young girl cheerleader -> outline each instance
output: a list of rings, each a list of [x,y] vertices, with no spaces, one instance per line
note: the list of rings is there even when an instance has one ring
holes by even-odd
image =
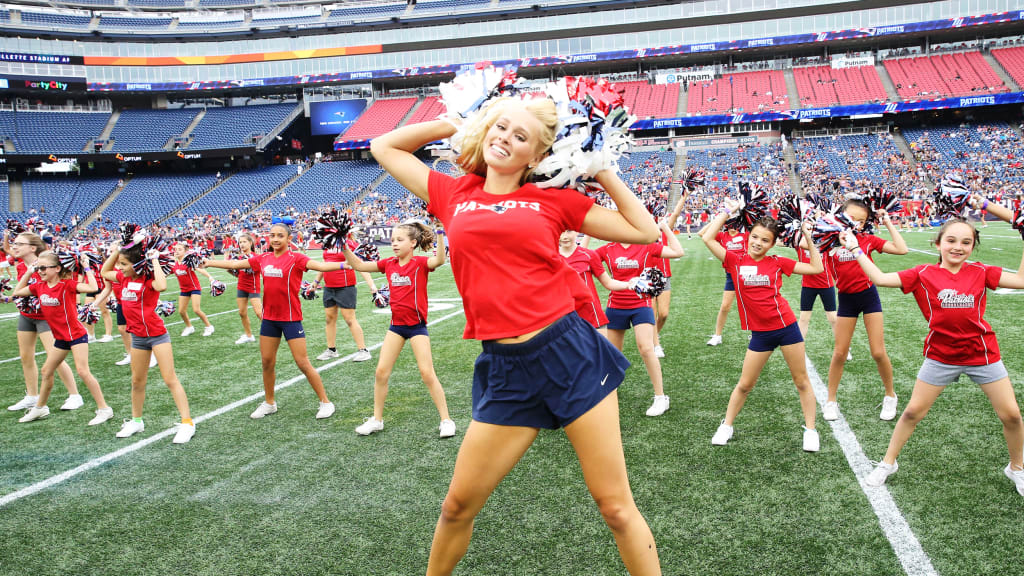
[[[104,282],[102,278],[95,278],[99,290],[84,294],[83,305],[95,307],[100,313],[105,331],[103,336],[97,338],[95,334],[95,325],[86,325],[86,329],[89,337],[90,342],[94,341],[100,343],[104,343],[113,341],[112,330],[112,318],[110,312],[106,307],[106,303],[111,293],[109,286]],[[84,276],[77,281],[84,284]]]
[[[207,271],[201,268],[192,268],[186,265],[183,261],[187,251],[186,244],[178,242],[174,247],[174,256],[175,262],[172,272],[178,281],[180,292],[177,304],[177,308],[185,326],[181,334],[184,337],[192,334],[195,330],[188,315],[187,304],[191,303],[191,307],[193,311],[205,325],[202,335],[205,337],[213,334],[215,329],[201,309],[202,288],[197,277],[197,272],[207,277],[208,281],[212,281],[212,278]]]
[[[26,389],[26,395],[22,400],[7,408],[11,411],[20,411],[29,409],[36,405],[38,398],[39,370],[35,360],[36,340],[40,341],[48,356],[54,352],[54,337],[41,312],[29,312],[19,311],[17,333],[19,352]],[[25,232],[16,236],[11,244],[4,234],[4,251],[15,259],[15,270],[19,280],[26,274],[28,266],[35,264],[38,255],[46,251],[46,245],[38,235],[30,232]],[[65,410],[75,410],[85,404],[79,393],[71,369],[65,361],[57,366],[57,374],[70,394],[60,409]],[[31,285],[41,280],[38,272],[33,272],[29,280]]]
[[[788,276],[795,272],[802,275],[818,274],[823,271],[822,257],[812,242],[809,249],[810,263],[805,263],[766,254],[775,244],[778,234],[776,220],[769,218],[763,219],[754,225],[747,238],[747,252],[741,256],[726,249],[718,240],[720,229],[730,214],[739,205],[728,200],[725,209],[708,225],[701,238],[714,256],[723,262],[723,266],[734,280],[742,330],[751,330],[751,337],[744,360],[740,378],[729,399],[725,418],[712,438],[712,445],[725,445],[733,436],[733,424],[755,385],[764,367],[776,348],[780,348],[797,389],[804,418],[803,451],[817,452],[821,444],[815,425],[816,417],[815,400],[805,363],[805,344],[795,318],[788,303],[780,294],[783,273]],[[805,236],[810,238],[810,227],[805,224],[802,230]]]
[[[255,342],[255,338],[252,333],[248,312],[250,303],[257,318],[262,320],[263,309],[260,294],[260,275],[250,269],[236,270],[238,281],[236,291],[236,301],[244,333],[234,343],[241,344]],[[239,234],[237,242],[239,251],[237,259],[246,260],[255,255],[254,248],[256,243],[254,237],[248,233]]]
[[[342,263],[342,269],[338,271],[323,272],[317,276],[316,283],[318,287],[322,281],[326,284],[322,295],[326,324],[325,328],[327,349],[315,358],[321,361],[329,360],[340,356],[336,346],[337,322],[339,311],[351,334],[358,351],[352,356],[352,361],[359,362],[370,360],[371,355],[366,347],[363,330],[356,317],[357,297],[357,283],[355,271],[347,266],[344,252],[336,248],[323,251],[322,256],[326,263]],[[376,285],[368,272],[361,272],[372,294],[377,292]],[[346,240],[349,249],[357,248],[357,244],[351,240]]]
[[[735,301],[735,286],[734,279],[727,270],[720,308],[716,316],[715,331],[706,344],[710,346],[717,346],[722,343],[722,335],[728,315]],[[747,241],[748,233],[731,226],[719,232],[716,241],[728,251],[741,256],[747,252]]]
[[[893,384],[893,369],[885,347],[883,315],[880,300],[876,288],[857,264],[853,253],[844,247],[835,249],[825,256],[825,266],[831,276],[836,279],[838,294],[837,320],[834,334],[835,344],[828,375],[828,397],[823,409],[823,419],[836,420],[839,416],[837,394],[858,317],[862,315],[868,338],[871,355],[875,362],[885,391],[881,406],[880,419],[889,421],[895,418],[897,409],[897,397]],[[856,237],[863,252],[870,258],[871,252],[901,255],[908,253],[908,247],[885,211],[880,211],[881,219],[892,239],[888,241],[870,234],[858,233]],[[862,228],[870,214],[868,206],[862,200],[852,199],[846,201],[843,208],[845,214]]]
[[[79,293],[96,292],[97,286],[95,275],[84,256],[81,263],[85,270],[86,283],[80,283],[70,278],[71,272],[63,268],[56,254],[52,252],[45,252],[39,256],[34,264],[28,267],[12,294],[16,297],[35,297],[39,299],[41,311],[54,337],[54,346],[47,356],[42,369],[42,383],[36,403],[18,422],[30,422],[50,415],[47,401],[54,384],[54,375],[58,367],[71,351],[77,372],[97,404],[96,416],[87,423],[91,426],[100,424],[112,418],[113,410],[106,404],[99,383],[90,370],[88,362],[88,335],[78,317],[77,298]],[[39,273],[39,281],[29,284],[35,272]]]
[[[379,271],[387,277],[390,288],[391,325],[384,339],[375,373],[374,396],[374,414],[355,429],[356,433],[365,436],[384,429],[383,410],[388,390],[388,381],[396,361],[407,340],[411,346],[422,378],[441,418],[439,429],[441,438],[453,437],[456,432],[456,424],[449,416],[444,391],[434,371],[429,337],[426,325],[428,303],[427,292],[428,274],[444,264],[446,258],[443,243],[432,257],[414,256],[415,249],[430,250],[434,242],[434,233],[421,222],[409,222],[398,225],[392,230],[391,243],[395,256],[375,262],[364,262],[346,246],[344,252],[348,263],[355,271],[366,272]]]
[[[112,253],[104,263],[101,274],[107,281],[121,283],[121,295],[120,302],[131,338],[131,391],[132,417],[125,420],[116,437],[126,438],[144,430],[143,409],[145,399],[147,379],[152,357],[156,356],[162,378],[170,391],[181,419],[173,440],[175,444],[188,443],[195,433],[195,425],[191,418],[187,395],[175,371],[170,337],[156,309],[160,294],[167,288],[166,277],[156,252],[145,253],[142,243],[136,243]],[[142,274],[136,271],[136,264],[142,270],[144,258],[150,261],[151,273]]]
[[[246,260],[204,260],[207,267],[239,270],[250,269],[262,276],[265,297],[260,333],[260,348],[265,399],[249,417],[258,419],[277,412],[278,408],[275,401],[276,361],[282,335],[286,340],[296,366],[305,376],[319,399],[320,404],[316,415],[317,419],[329,418],[334,412],[336,407],[329,400],[319,374],[313,367],[307,355],[306,339],[302,321],[303,317],[299,293],[303,273],[308,269],[322,272],[341,269],[341,263],[327,263],[310,260],[306,255],[290,251],[291,229],[287,224],[277,223],[272,225],[269,236],[271,251],[252,256]]]
[[[654,258],[654,265],[664,276],[666,280],[666,288],[654,298],[652,302],[656,320],[655,343],[654,350],[656,357],[661,358],[665,356],[663,348],[660,343],[660,334],[666,324],[670,310],[671,296],[671,283],[672,271],[669,259],[663,258]],[[667,225],[662,231],[661,241],[662,245],[669,245],[669,235],[674,236],[676,224],[687,199],[687,191],[684,187],[682,193],[675,207],[664,219]]]
[[[569,230],[562,233],[559,238],[559,253],[573,271],[577,273],[587,289],[587,299],[583,301],[577,296],[576,312],[579,316],[597,329],[602,335],[607,336],[607,329],[608,319],[594,283],[594,277],[609,291],[628,290],[629,286],[627,282],[622,282],[612,279],[602,265],[602,261],[595,251],[577,244],[578,232]]]
[[[826,269],[821,274],[803,275],[802,280],[800,303],[800,313],[798,319],[798,324],[802,335],[806,341],[815,301],[820,299],[828,322],[834,335],[837,317],[836,304],[835,280]],[[810,242],[805,238],[801,238],[800,242],[796,249],[798,262],[810,263],[808,248]],[[852,352],[848,350],[846,361],[852,361]]]
[[[965,220],[957,218],[947,221],[939,230],[934,242],[940,254],[939,264],[926,264],[898,272],[883,273],[866,255],[852,235],[846,237],[846,245],[872,282],[880,286],[900,288],[904,293],[913,293],[918,305],[928,322],[929,332],[925,340],[924,361],[918,373],[911,398],[896,425],[884,458],[865,480],[868,486],[880,486],[898,470],[897,457],[919,423],[926,415],[945,387],[958,380],[961,374],[967,374],[986,394],[1003,426],[1003,432],[1009,453],[1009,462],[1003,473],[1013,482],[1018,493],[1024,496],[1024,426],[1013,388],[1001,359],[997,339],[991,327],[984,319],[987,291],[999,288],[1024,289],[1024,257],[1017,273],[1006,272],[1002,268],[968,261],[979,240],[977,229]],[[999,217],[1000,211],[992,210]]]
[[[483,350],[474,367],[473,418],[460,447],[451,483],[435,531],[426,573],[431,576],[450,574],[469,547],[475,517],[499,483],[533,443],[540,428],[563,428],[578,456],[587,486],[612,532],[627,570],[635,576],[661,574],[654,539],[631,494],[622,446],[616,388],[621,384],[628,360],[575,312],[569,279],[573,273],[557,255],[556,241],[564,230],[579,230],[596,238],[638,245],[657,241],[658,228],[643,205],[613,171],[604,169],[595,177],[618,207],[617,212],[594,205],[594,200],[572,190],[544,190],[525,182],[553,144],[559,124],[555,105],[548,99],[525,101],[496,99],[467,126],[458,163],[467,174],[457,179],[431,170],[412,153],[430,142],[451,137],[457,131],[451,122],[441,120],[405,126],[372,141],[372,155],[396,180],[428,204],[428,211],[441,220],[448,234],[454,277],[466,308],[465,338],[483,340]]]
[[[654,388],[654,401],[645,413],[649,416],[660,416],[670,408],[670,398],[664,391],[660,361],[654,350],[656,329],[652,298],[639,296],[631,290],[611,292],[605,314],[609,317],[607,337],[619,350],[623,349],[625,331],[632,327],[637,347]],[[667,223],[663,221],[659,226],[664,238],[666,234],[670,244],[635,244],[612,242],[599,247],[595,251],[608,268],[613,278],[619,281],[628,283],[639,277],[645,268],[654,267],[655,258],[678,258],[684,254],[679,242],[667,227]]]

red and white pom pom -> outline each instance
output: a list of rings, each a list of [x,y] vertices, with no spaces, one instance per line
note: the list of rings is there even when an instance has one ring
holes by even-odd
[[[162,300],[158,302],[155,310],[158,315],[162,317],[169,317],[173,315],[176,311],[176,303],[172,301],[164,301]]]
[[[937,187],[934,196],[934,205],[938,216],[943,219],[954,217],[962,217],[967,210],[970,198],[970,194],[962,174],[956,173],[950,173],[945,176]]]
[[[367,241],[359,244],[353,252],[356,255],[361,259],[370,262],[380,260],[380,255],[378,247],[371,241]]]
[[[7,230],[12,234],[9,234],[13,237],[23,233],[27,231],[26,227],[19,221],[15,219],[7,219]]]
[[[78,319],[83,323],[89,325],[95,325],[100,319],[100,311],[91,305],[78,305]]]
[[[641,298],[654,298],[661,294],[667,287],[667,280],[664,274],[659,269],[651,267],[643,270],[634,289],[635,293]]]
[[[352,227],[352,223],[348,214],[343,212],[340,213],[336,210],[331,210],[320,216],[314,224],[313,233],[314,238],[323,246],[324,250],[334,250],[343,248],[345,244],[345,239]]]
[[[200,250],[194,248],[185,254],[182,259],[182,264],[188,268],[193,270],[202,267],[203,263],[204,257]]]
[[[210,288],[212,297],[216,297],[222,295],[226,290],[226,285],[224,282],[217,280],[212,280]]]
[[[0,278],[0,294],[12,290],[13,286],[13,281],[9,278]]]
[[[864,199],[873,215],[880,210],[890,214],[902,211],[903,207],[899,198],[895,192],[887,190],[882,187],[878,187],[864,194]]]
[[[767,193],[760,187],[749,181],[744,181],[739,183],[740,201],[740,207],[737,215],[727,220],[725,224],[726,228],[733,228],[746,231],[752,230],[755,224],[769,213],[769,202]]]
[[[299,292],[301,297],[306,300],[312,300],[317,297],[315,285],[311,282],[304,280],[300,283],[300,288]]]
[[[390,288],[384,287],[379,289],[376,293],[371,294],[371,298],[374,306],[381,309],[386,308],[390,305]]]
[[[119,304],[117,298],[112,295],[108,297],[105,305],[110,312],[116,312]]]
[[[31,315],[39,314],[41,312],[41,308],[39,300],[36,296],[29,296],[27,297],[19,297],[14,299],[16,307],[24,314]]]

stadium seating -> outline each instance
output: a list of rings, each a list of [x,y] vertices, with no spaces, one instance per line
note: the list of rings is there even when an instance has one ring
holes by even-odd
[[[226,10],[206,13],[202,12],[190,13],[185,12],[179,15],[178,29],[194,30],[199,31],[210,29],[240,28],[244,25],[245,14],[243,10],[229,11]]]
[[[189,217],[203,217],[209,215],[221,216],[230,214],[233,210],[240,209],[245,201],[258,201],[283,184],[296,173],[296,165],[277,165],[254,170],[242,171],[232,175],[213,191],[184,210],[182,214],[167,221],[168,225],[177,226],[184,225]]]
[[[873,66],[868,66],[834,69],[830,66],[794,67],[793,72],[801,107],[823,107],[837,105],[848,105],[887,101],[888,97],[877,71]]]
[[[249,7],[257,5],[257,0],[199,0],[198,5],[202,8],[227,7]]]
[[[79,178],[64,176],[26,178],[23,182],[23,205],[26,212],[31,209],[39,211],[47,221],[56,224],[69,225],[72,217],[77,214],[81,218],[85,217],[110,194],[117,184],[118,178],[114,177],[102,178]]]
[[[127,0],[127,5],[130,7],[136,6],[150,8],[184,8],[186,5],[186,0]]]
[[[481,8],[490,4],[492,0],[420,0],[415,4],[414,14],[429,12],[441,12],[464,11],[475,8]]]
[[[293,26],[318,22],[322,19],[322,14],[318,6],[307,6],[288,9],[277,9],[255,10],[252,13],[251,25],[260,28],[283,26]]]
[[[417,101],[416,97],[410,98],[386,99],[375,100],[360,117],[339,139],[345,141],[350,141],[370,139],[394,129]]]
[[[199,174],[180,173],[164,175],[138,175],[129,181],[120,193],[103,213],[103,217],[115,225],[123,221],[129,221],[142,225],[148,225],[179,207],[188,200],[197,196],[215,183],[215,175],[211,173]]]
[[[916,100],[987,94],[1010,91],[979,52],[964,52],[909,58],[885,60],[884,64],[901,98],[908,100]]]
[[[440,114],[444,113],[445,107],[438,96],[430,96],[425,98],[409,119],[407,124],[412,124],[419,123],[436,119]]]
[[[692,115],[747,113],[756,113],[764,111],[780,111],[790,108],[784,76],[781,71],[772,70],[740,73],[725,73],[721,78],[708,82],[695,82],[689,86],[688,103],[687,112]]]
[[[73,153],[82,152],[89,140],[98,136],[103,130],[110,117],[110,113],[34,112],[20,112],[0,111],[0,129],[15,142],[16,151],[22,153]]]
[[[373,4],[362,6],[357,5],[333,8],[329,13],[327,17],[327,21],[348,20],[357,20],[384,19],[400,15],[406,11],[408,5],[404,2],[399,3]]]
[[[643,81],[636,82],[621,82],[616,84],[623,92],[624,101],[631,113],[639,118],[655,118],[676,117],[679,95],[679,84],[653,84]]]
[[[208,108],[204,117],[195,128],[192,142],[188,145],[188,150],[239,147],[253,145],[252,136],[268,134],[272,130],[295,108],[296,104],[274,104],[270,105],[248,106],[221,108]]]
[[[324,162],[315,164],[277,196],[262,206],[274,214],[284,213],[290,207],[300,212],[307,212],[320,206],[335,205],[347,205],[361,193],[363,189],[382,173],[382,169],[375,161],[353,161],[349,162]]]
[[[698,150],[687,149],[687,168],[702,168],[705,172],[707,194],[716,195],[734,192],[739,181],[746,180],[755,182],[769,190],[770,193],[788,192],[788,173],[782,168],[782,152],[780,144],[770,144],[736,147],[738,148],[721,148]]]
[[[113,141],[112,151],[121,152],[161,151],[170,138],[181,135],[199,112],[196,108],[174,110],[126,110],[121,113],[111,133]]]
[[[1024,47],[1009,48],[992,50],[992,54],[996,59],[1019,86],[1024,87]]]
[[[138,29],[155,29],[168,28],[173,19],[169,17],[142,17],[138,15],[126,16],[112,15],[108,13],[102,15],[98,24],[98,28],[115,28]]]
[[[945,172],[959,170],[982,175],[988,179],[986,185],[990,192],[1006,185],[1012,185],[1015,191],[1020,189],[1020,183],[1024,181],[1024,168],[1021,161],[1021,139],[1015,131],[1004,123],[978,125],[969,124],[940,126],[927,128],[906,128],[903,132],[911,146],[919,163],[931,176],[934,181],[940,180]]]
[[[859,181],[862,185],[881,186],[908,197],[917,185],[915,175],[905,157],[895,146],[887,133],[872,135],[865,134],[818,138],[795,138],[793,144],[800,168],[800,174],[805,192],[829,192],[833,183],[846,178],[851,187]]]
[[[22,8],[21,13],[21,20],[24,26],[37,26],[41,28],[78,29],[87,30],[91,21],[91,16],[72,13],[62,14],[43,12],[37,12]]]

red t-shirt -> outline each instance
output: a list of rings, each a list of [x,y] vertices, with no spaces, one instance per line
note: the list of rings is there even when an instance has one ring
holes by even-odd
[[[722,230],[716,237],[716,240],[729,252],[735,253],[742,256],[747,253],[747,248],[748,232],[738,232],[734,235]]]
[[[356,285],[357,281],[355,271],[349,267],[341,270],[325,272],[323,276],[324,286],[332,288],[342,288]],[[347,262],[343,251],[333,250],[324,250],[322,255],[325,262]],[[347,240],[346,243],[351,251],[359,245],[351,240]]]
[[[378,270],[386,275],[390,288],[391,297],[390,306],[392,313],[392,325],[410,326],[426,322],[428,306],[427,287],[428,274],[433,271],[428,267],[428,256],[414,256],[404,266],[399,264],[398,257],[393,257],[382,260],[376,262]]]
[[[963,366],[972,366],[989,364],[999,361],[1001,356],[995,334],[987,321],[983,318],[986,306],[987,289],[997,289],[1003,268],[976,263],[966,263],[956,275],[937,264],[925,264],[899,272],[903,293],[912,292],[924,316],[928,322],[929,332],[924,343],[924,356],[942,363]]]
[[[652,261],[652,266],[656,268],[664,274],[665,276],[670,278],[672,275],[670,259],[655,257]],[[665,246],[669,245],[668,234],[662,229],[661,234],[660,245]]]
[[[642,273],[645,268],[654,267],[654,261],[661,253],[663,245],[659,243],[646,245],[642,244],[632,244],[628,248],[619,243],[608,243],[595,250],[600,259],[605,263],[614,279],[626,282]],[[611,291],[608,303],[608,308],[621,309],[634,309],[642,307],[651,307],[651,299],[646,297],[641,298],[633,290]]]
[[[77,282],[73,279],[60,280],[52,287],[45,282],[40,281],[28,286],[32,294],[39,298],[41,311],[56,340],[72,341],[87,334],[86,330],[78,318],[77,313]]]
[[[781,296],[782,274],[791,275],[797,262],[788,258],[771,255],[756,261],[747,254],[741,256],[727,251],[722,266],[733,276],[742,330],[769,331],[781,329],[794,323],[796,319],[787,301]]]
[[[824,271],[818,274],[810,275],[803,275],[802,286],[804,287],[818,289],[830,288],[835,286],[835,282],[827,267]],[[810,253],[802,248],[796,247],[799,262],[806,263],[810,263]]]
[[[299,321],[303,319],[299,293],[302,275],[310,258],[304,254],[287,251],[279,257],[270,252],[252,256],[248,260],[252,270],[262,275],[264,288],[263,301],[263,318],[272,321]]]
[[[122,285],[120,282],[114,281],[111,282],[112,294],[116,300],[120,301],[121,297]]]
[[[856,260],[855,255],[844,247],[839,247],[834,249],[826,256],[824,261],[826,270],[835,280],[837,289],[839,293],[851,294],[861,292],[868,289],[873,285]],[[871,252],[881,253],[886,240],[870,234],[861,234],[856,237],[861,249],[872,261]]]
[[[18,259],[16,265],[17,279],[19,280],[27,271],[27,265],[22,260]],[[44,318],[42,312],[31,314],[27,314],[19,311],[19,313],[27,318],[35,320],[43,320]],[[31,276],[28,282],[29,287],[42,280],[37,271],[31,275]]]
[[[173,267],[172,272],[179,282],[180,292],[189,292],[202,289],[195,271],[181,263],[176,263]]]
[[[260,274],[251,269],[239,269],[237,279],[238,277],[237,289],[250,293],[260,293]],[[242,260],[246,258],[238,258]]]
[[[587,288],[588,298],[584,299],[578,299],[576,303],[576,310],[579,315],[595,327],[600,327],[608,324],[608,320],[599,297],[594,280],[605,272],[600,258],[595,251],[577,245],[573,253],[567,257],[562,255],[568,265],[578,276]]]
[[[126,322],[127,331],[131,334],[143,337],[154,337],[163,335],[167,332],[162,319],[155,311],[161,294],[152,288],[153,276],[126,278],[121,271],[117,271],[117,280],[121,285],[121,293],[119,299]]]
[[[572,190],[542,189],[528,183],[509,195],[493,195],[483,190],[484,178],[473,174],[455,178],[431,170],[428,183],[429,199],[428,211],[441,220],[447,233],[454,279],[463,299],[467,320],[464,338],[486,340],[518,336],[545,327],[574,310],[574,299],[571,287],[565,280],[568,269],[558,254],[557,243],[560,234],[566,230],[579,230],[594,200]]]

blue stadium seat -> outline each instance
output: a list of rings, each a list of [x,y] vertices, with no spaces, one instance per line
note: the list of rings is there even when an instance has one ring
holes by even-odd
[[[46,210],[46,214],[41,214],[48,222],[69,226],[72,216],[77,214],[81,219],[85,217],[110,194],[117,184],[118,178],[114,177],[102,178],[82,178],[63,176],[25,178],[23,182],[23,205],[26,211],[33,209],[39,211]]]
[[[382,170],[375,161],[348,161],[346,162],[323,162],[314,165],[284,190],[284,196],[280,195],[268,201],[263,207],[275,214],[285,213],[290,207],[300,212],[307,212],[321,206],[334,205],[346,206],[359,195],[362,190],[381,174]]]
[[[184,226],[189,218],[202,218],[208,216],[229,216],[233,210],[241,210],[244,202],[260,200],[296,174],[296,165],[277,165],[254,170],[242,171],[232,175],[215,190],[189,207],[180,215],[168,220],[167,224],[173,226]]]
[[[193,134],[194,139],[187,148],[191,150],[202,149],[227,148],[249,146],[253,144],[250,136],[257,134],[267,134],[283,121],[286,116],[297,106],[293,103],[281,104],[246,106],[222,108],[208,108],[204,117],[197,125]]]
[[[162,150],[169,139],[182,134],[198,113],[197,108],[174,110],[126,110],[121,113],[111,133],[114,142],[111,150],[117,152],[141,152]]]
[[[176,209],[188,200],[197,196],[215,184],[216,179],[214,173],[180,174],[162,175],[138,175],[128,182],[125,187],[103,213],[104,220],[108,220],[115,226],[122,221],[129,221],[142,225],[147,225],[152,223]],[[94,222],[93,226],[100,225]]]
[[[109,119],[111,113],[35,112],[20,112],[0,111],[0,131],[7,132],[7,136],[14,140],[17,152],[54,153],[73,153],[82,152],[89,140],[99,136]]]

